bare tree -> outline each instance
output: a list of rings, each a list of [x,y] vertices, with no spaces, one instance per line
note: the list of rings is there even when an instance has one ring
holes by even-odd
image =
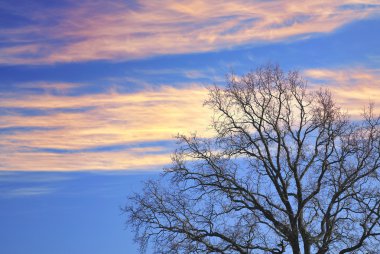
[[[278,66],[265,66],[240,78],[231,75],[225,88],[214,87],[210,90],[209,99],[204,103],[213,109],[215,114],[211,125],[216,134],[214,138],[200,138],[195,135],[178,137],[181,146],[173,156],[173,163],[159,180],[147,182],[143,192],[132,195],[125,209],[128,215],[128,222],[136,232],[136,240],[143,250],[151,242],[157,253],[315,253],[379,253],[380,215],[379,169],[380,165],[380,118],[373,115],[372,105],[365,110],[361,120],[352,120],[337,107],[328,91],[309,91],[304,80],[295,72],[284,73]]]

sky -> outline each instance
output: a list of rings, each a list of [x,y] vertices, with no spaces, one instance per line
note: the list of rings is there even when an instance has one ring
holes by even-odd
[[[310,89],[329,89],[338,104],[355,119],[369,103],[374,103],[376,112],[380,112],[380,0],[243,1],[214,1],[82,0],[36,0],[0,0],[0,240],[0,253],[13,254],[89,253],[93,254],[112,253],[137,253],[137,247],[133,242],[133,234],[125,223],[125,217],[120,208],[126,204],[128,195],[141,189],[144,180],[155,178],[170,161],[170,156],[176,147],[175,135],[194,133],[211,138],[213,134],[209,126],[212,112],[202,105],[208,94],[207,88],[213,85],[224,86],[227,73],[243,74],[269,63],[278,64],[285,70],[298,70],[308,83]]]

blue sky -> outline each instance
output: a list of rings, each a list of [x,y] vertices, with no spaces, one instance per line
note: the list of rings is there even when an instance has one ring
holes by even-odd
[[[285,70],[297,70],[308,80],[310,89],[328,88],[340,106],[356,118],[369,101],[380,105],[380,2],[374,0],[352,1],[237,1],[147,1],[20,1],[0,1],[0,238],[5,239],[0,248],[1,253],[107,253],[136,253],[137,247],[132,244],[132,234],[125,229],[124,218],[120,211],[129,193],[140,190],[142,180],[157,176],[161,169],[170,162],[170,155],[176,147],[174,137],[178,133],[196,132],[207,137],[214,135],[208,127],[212,113],[201,104],[207,96],[207,87],[214,84],[223,86],[226,73],[233,71],[237,76],[266,63],[278,63]]]

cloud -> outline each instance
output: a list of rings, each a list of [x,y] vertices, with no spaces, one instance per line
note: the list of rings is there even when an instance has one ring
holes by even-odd
[[[23,83],[19,83],[14,86],[20,89],[34,89],[43,90],[50,93],[52,92],[59,93],[66,93],[76,88],[83,86],[82,84],[65,82],[58,83],[56,82],[27,82]]]
[[[51,153],[35,152],[26,153],[20,152],[14,152],[7,155],[2,162],[6,170],[40,171],[58,171],[109,170],[161,170],[163,166],[171,162],[170,155],[169,153],[159,154],[154,154],[136,153],[127,149],[119,152],[98,152],[76,153],[63,154],[50,152]]]
[[[211,118],[212,112],[202,105],[208,93],[205,87],[193,83],[179,87],[161,86],[128,93],[114,92],[69,96],[64,93],[54,93],[50,90],[37,94],[25,93],[21,94],[9,92],[0,95],[0,109],[8,109],[7,113],[0,116],[0,170],[51,171],[104,170],[146,170],[159,169],[170,162],[170,155],[174,148],[173,136],[179,133],[188,133],[194,131],[205,137],[211,137],[212,131],[208,128]],[[355,116],[359,116],[363,108],[371,101],[380,106],[380,70],[361,67],[322,69],[307,69],[302,72],[312,88],[324,87],[330,89],[338,104]]]
[[[21,188],[15,188],[6,190],[2,190],[0,197],[5,198],[28,197],[35,196],[46,195],[51,193],[55,190],[51,188],[39,187],[23,187]]]
[[[207,130],[201,130],[207,127],[211,116],[210,111],[201,105],[208,94],[207,88],[195,85],[182,88],[165,87],[124,94],[117,93],[99,94],[88,94],[79,96],[53,95],[48,93],[13,96],[9,94],[3,94],[0,104],[0,108],[11,108],[15,112],[1,116],[0,129],[9,131],[0,131],[0,169],[5,170],[104,170],[127,169],[158,168],[170,162],[170,155],[172,151],[154,142],[161,142],[165,140],[172,140],[177,133],[187,133],[198,129],[207,135]],[[44,114],[30,114],[19,112],[21,110],[46,112]],[[126,147],[124,149],[112,149],[112,146]],[[70,111],[71,108],[87,110]]]
[[[52,172],[30,172],[30,173],[15,171],[0,171],[0,183],[4,186],[5,184],[9,185],[9,183],[18,184],[36,184],[41,183],[48,184],[54,182],[59,182],[63,181],[72,180],[76,178],[72,175],[69,175],[60,173]]]
[[[22,25],[7,27],[0,32],[0,38],[3,38],[3,45],[0,50],[2,64],[42,64],[60,62],[86,61],[103,59],[114,60],[124,60],[149,57],[158,55],[203,52],[235,47],[239,45],[277,41],[298,37],[305,38],[316,33],[328,33],[350,22],[378,15],[380,10],[380,2],[372,0],[338,0],[321,1],[317,0],[303,1],[290,0],[274,1],[254,1],[242,0],[232,1],[202,0],[188,1],[167,0],[159,1],[140,0],[135,3],[124,1],[91,1],[68,1],[60,7],[42,6],[38,3],[31,6],[2,6],[7,12],[29,21]]]
[[[380,114],[380,69],[369,69],[362,67],[352,67],[350,68],[324,69],[308,69],[303,72],[304,76],[311,81],[310,83],[315,87],[321,87],[329,89],[337,102],[341,107],[349,112],[352,116],[357,117],[363,113],[363,109],[371,103],[375,103],[375,107],[376,113]]]

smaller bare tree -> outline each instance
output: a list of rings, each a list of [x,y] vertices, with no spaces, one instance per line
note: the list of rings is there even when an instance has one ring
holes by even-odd
[[[160,180],[147,182],[142,194],[134,194],[125,208],[129,218],[128,223],[136,232],[136,239],[143,251],[149,242],[153,243],[156,253],[318,253],[379,253],[380,215],[379,171],[380,165],[380,118],[374,116],[371,106],[363,114],[363,120],[353,121],[337,107],[328,91],[308,91],[304,80],[295,72],[284,73],[278,66],[265,66],[240,78],[231,76],[225,88],[213,87],[210,91],[209,98],[206,102],[215,112],[212,124],[216,134],[214,138],[200,138],[195,135],[178,137],[181,144],[173,156],[173,163]]]

